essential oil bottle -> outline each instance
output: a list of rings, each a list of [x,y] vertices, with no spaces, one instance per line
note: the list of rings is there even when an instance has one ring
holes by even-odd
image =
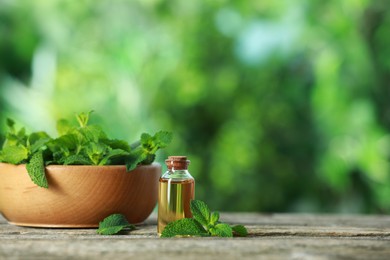
[[[188,171],[188,166],[190,162],[186,156],[169,156],[165,162],[168,169],[159,180],[158,216],[158,220],[157,233],[160,235],[167,224],[173,221],[184,218],[191,218],[192,216],[190,209],[190,202],[194,199],[195,191],[195,180]]]

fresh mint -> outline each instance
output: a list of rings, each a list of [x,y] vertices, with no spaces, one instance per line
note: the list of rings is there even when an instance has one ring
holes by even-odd
[[[99,223],[99,229],[98,227],[97,233],[101,235],[113,235],[118,233],[124,229],[128,229],[131,230],[135,229],[135,226],[130,224],[127,220],[125,216],[121,214],[112,214],[104,219],[103,221]]]
[[[215,225],[211,225],[210,224],[209,231],[212,236],[225,237],[232,237],[233,235],[232,229],[230,225],[223,223],[219,223]]]
[[[213,212],[211,215],[210,220],[210,224],[214,225],[218,222],[220,215],[219,217],[219,212]]]
[[[204,226],[207,226],[210,222],[210,216],[211,214],[209,209],[207,205],[203,201],[197,200],[193,200],[192,202],[191,200],[190,208],[194,219]]]
[[[51,140],[50,136],[47,133],[43,132],[36,132],[34,133],[33,133],[28,136],[27,143],[28,150],[33,154],[44,147],[45,147],[46,143]]]
[[[80,127],[86,127],[88,123],[90,115],[93,111],[90,111],[86,113],[85,112],[79,113],[81,114],[76,115],[76,118],[80,125]]]
[[[27,161],[29,157],[29,151],[28,147],[27,142],[28,137],[25,132],[25,128],[21,128],[18,132],[17,130],[16,132],[15,123],[12,119],[7,119],[8,132],[4,141],[2,149],[0,152],[0,162],[5,162],[13,164],[18,164],[23,163]]]
[[[45,169],[42,152],[41,151],[36,153],[32,156],[30,161],[26,164],[27,171],[32,181],[37,185],[44,188],[48,188],[48,182],[45,175]]]
[[[248,232],[246,228],[242,225],[230,226],[229,224],[223,223],[219,221],[219,212],[210,212],[209,207],[203,201],[197,200],[192,200],[190,206],[193,218],[186,218],[177,220],[169,223],[164,229],[160,237],[192,236],[208,236],[229,237],[233,237],[233,235],[240,236],[247,236]]]
[[[133,150],[131,154],[127,158],[126,162],[127,170],[129,171],[135,168],[139,164],[151,164],[155,159],[155,153],[160,149],[164,148],[171,142],[172,138],[172,133],[165,131],[159,131],[153,136],[144,132],[141,136],[141,140],[134,143],[130,146]]]
[[[79,154],[75,154],[73,155],[69,155],[63,162],[64,165],[91,165],[91,161],[86,157],[83,155]]]
[[[168,224],[164,229],[161,235],[161,237],[166,237],[185,236],[206,236],[210,235],[208,233],[199,222],[194,219],[190,218],[185,218],[172,222],[168,223]]]
[[[42,187],[47,187],[47,182],[44,182],[44,166],[53,165],[126,165],[127,171],[131,171],[139,165],[150,164],[154,161],[156,152],[160,149],[164,148],[172,141],[172,133],[161,130],[154,135],[143,133],[138,141],[134,142],[131,146],[127,141],[108,138],[106,133],[97,125],[89,124],[91,112],[76,115],[76,124],[64,119],[60,119],[57,123],[58,138],[53,138],[44,132],[35,132],[27,135],[24,127],[17,131],[14,120],[7,119],[8,130],[0,154],[0,162],[15,164],[26,164],[27,171],[34,183]]]
[[[22,162],[28,158],[28,149],[24,146],[20,145],[16,145],[14,146],[10,146],[4,147],[0,154],[0,160],[6,162],[13,164],[18,164]]]
[[[240,225],[234,225],[236,226],[232,226],[233,234],[233,235],[237,236],[246,237],[248,234],[248,232],[246,228],[244,227],[246,226]]]

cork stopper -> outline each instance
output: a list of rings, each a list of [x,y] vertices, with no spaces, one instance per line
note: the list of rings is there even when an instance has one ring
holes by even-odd
[[[165,162],[169,170],[184,170],[188,169],[188,164],[189,166],[190,162],[191,161],[187,160],[187,156],[169,156],[167,160],[165,160]]]

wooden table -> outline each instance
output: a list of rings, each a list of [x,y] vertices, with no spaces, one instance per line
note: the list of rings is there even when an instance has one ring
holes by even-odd
[[[245,224],[251,234],[245,238],[186,238],[164,239],[159,238],[156,233],[156,215],[154,214],[142,225],[138,226],[137,230],[114,236],[105,236],[97,235],[95,229],[51,229],[19,227],[7,224],[5,220],[0,217],[0,259],[139,259],[248,259],[390,259],[390,216],[334,215],[287,214],[227,213],[221,213],[221,220],[233,224]]]

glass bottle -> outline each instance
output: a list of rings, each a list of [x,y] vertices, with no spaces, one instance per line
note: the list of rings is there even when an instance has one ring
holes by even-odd
[[[184,218],[191,218],[192,216],[190,209],[190,201],[194,199],[195,189],[195,181],[188,171],[188,166],[190,162],[186,156],[169,156],[165,162],[168,169],[159,180],[158,216],[158,220],[157,233],[160,235],[167,224],[173,221]]]

